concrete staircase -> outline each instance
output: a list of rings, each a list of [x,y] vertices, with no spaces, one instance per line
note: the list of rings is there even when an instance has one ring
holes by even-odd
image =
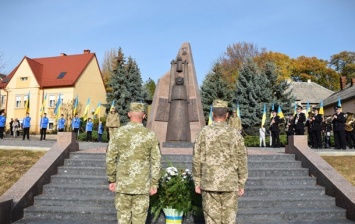
[[[246,188],[246,195],[239,200],[238,224],[245,224],[277,224],[286,223],[311,224],[330,224],[355,223],[345,218],[345,210],[335,206],[335,199],[326,195],[323,187],[316,186],[316,179],[308,176],[308,170],[301,167],[301,163],[295,160],[294,155],[280,154],[269,155],[249,155],[249,178]],[[114,194],[108,190],[108,186],[105,174],[105,155],[98,153],[71,153],[70,158],[66,160],[64,166],[59,168],[57,175],[52,176],[51,183],[45,186],[43,194],[35,197],[34,205],[24,210],[24,219],[17,221],[16,224],[42,224],[46,223],[59,224],[67,223],[78,224],[103,223],[107,224],[116,223],[116,211],[114,207]],[[182,169],[191,168],[191,156],[183,155],[165,155],[163,159],[163,167],[174,165]],[[197,220],[189,219],[183,223],[204,223]],[[165,223],[159,220],[158,223]]]

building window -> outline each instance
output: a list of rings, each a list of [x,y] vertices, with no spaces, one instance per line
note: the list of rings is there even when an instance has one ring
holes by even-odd
[[[18,108],[22,107],[21,106],[21,96],[16,96],[16,103],[15,107]]]
[[[5,96],[3,95],[1,95],[0,100],[0,108],[4,108],[5,102]]]
[[[50,95],[49,98],[49,107],[55,107],[56,106],[55,101],[55,96],[54,95]]]
[[[28,77],[21,77],[21,79],[20,77],[21,81],[27,81],[28,79]]]
[[[49,120],[48,126],[48,130],[53,130],[54,128],[54,124],[53,120]]]

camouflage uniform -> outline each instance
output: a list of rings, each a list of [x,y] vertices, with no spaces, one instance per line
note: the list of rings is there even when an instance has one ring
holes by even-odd
[[[231,116],[228,121],[228,125],[230,125],[230,126],[235,128],[240,132],[242,131],[242,127],[240,118],[236,116],[237,117]]]
[[[204,127],[198,135],[195,142],[193,156],[193,176],[195,185],[200,187],[202,191],[203,209],[206,223],[226,223],[230,224],[236,222],[238,190],[244,189],[248,174],[246,149],[244,145],[244,140],[240,133],[234,128],[228,126],[226,122],[215,122],[208,126]]]
[[[120,128],[120,119],[118,113],[116,113],[116,112],[112,114],[111,112],[107,115],[106,122],[106,127],[109,128],[109,136],[112,136],[115,131],[116,131],[119,126]]]
[[[161,154],[158,140],[153,132],[144,127],[142,123],[129,122],[126,126],[121,127],[113,134],[109,144],[106,160],[107,165],[106,170],[109,183],[116,183],[116,187],[115,206],[118,211],[117,214],[118,223],[122,224],[131,223],[145,223],[149,204],[149,195],[150,189],[157,189],[160,176],[161,164]]]

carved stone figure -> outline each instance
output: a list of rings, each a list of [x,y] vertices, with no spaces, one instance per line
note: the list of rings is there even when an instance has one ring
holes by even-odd
[[[182,77],[175,78],[175,83],[172,87],[171,96],[169,116],[167,130],[166,141],[182,141],[191,142],[191,137],[190,124],[188,106],[188,97],[186,87],[184,84],[184,78]]]

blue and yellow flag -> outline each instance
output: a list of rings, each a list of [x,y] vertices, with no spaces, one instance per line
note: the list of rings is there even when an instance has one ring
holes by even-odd
[[[322,100],[320,104],[319,114],[320,114],[324,115],[323,102]]]
[[[311,110],[309,102],[307,102],[306,111],[306,115],[305,113],[306,119],[308,119],[308,114]]]
[[[338,102],[337,106],[341,107],[341,101],[339,96],[338,98]]]
[[[61,112],[61,106],[62,102],[61,98],[61,94],[58,95],[58,100],[56,104],[55,111],[54,109],[54,114],[55,114],[57,119],[59,119]]]
[[[90,103],[90,96],[87,101],[87,103],[84,111],[83,120],[86,121],[88,117],[89,113]]]
[[[266,119],[266,104],[264,104],[263,112],[261,126],[262,128],[264,126]]]
[[[75,116],[76,112],[77,114],[78,104],[78,95],[77,95],[74,103],[73,112],[73,116]]]
[[[115,100],[113,100],[110,108],[110,112],[112,109],[115,109]]]
[[[40,109],[40,115],[42,118],[45,110],[45,107],[47,95],[47,92],[43,100],[42,105]]]
[[[279,116],[279,118],[284,118],[284,114],[283,113],[280,105],[279,104],[278,109],[277,116]]]
[[[208,125],[212,124],[213,122],[212,109],[212,104],[210,107],[210,111],[209,116]]]
[[[294,115],[298,114],[297,113],[297,105],[295,101],[294,103]]]
[[[99,102],[96,109],[95,108],[94,116],[97,115],[98,115],[98,118],[100,118],[100,111],[101,103]]]
[[[237,105],[237,117],[240,118],[241,118],[240,115],[240,107],[238,102]]]
[[[30,107],[30,101],[29,103],[30,99],[30,93],[29,91],[27,98],[27,100],[25,104],[25,108],[26,114],[29,113]]]

